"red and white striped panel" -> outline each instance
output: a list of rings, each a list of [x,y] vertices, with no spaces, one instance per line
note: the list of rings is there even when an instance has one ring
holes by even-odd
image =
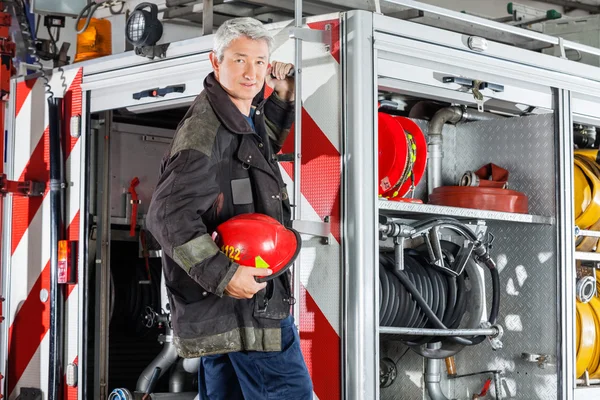
[[[313,29],[324,29],[327,24],[331,25],[333,40],[332,52],[328,51],[322,43],[303,43],[303,83],[302,87],[303,109],[302,121],[301,220],[323,221],[326,216],[330,217],[332,229],[328,245],[324,245],[319,237],[304,237],[301,259],[300,335],[303,353],[313,380],[315,399],[328,400],[337,400],[341,398],[341,343],[340,339],[342,256],[340,224],[341,186],[341,158],[340,153],[341,131],[341,71],[339,63],[339,17],[330,15],[328,20],[318,21],[310,18],[307,26]],[[289,62],[294,61],[294,41],[288,39],[287,27],[275,36],[277,46],[270,59]],[[293,182],[293,163],[282,163],[283,178],[291,189]],[[293,152],[294,135],[292,131],[283,149],[284,154]]]
[[[49,323],[49,300],[42,302],[40,294],[45,289],[49,294],[50,274],[50,199],[48,195],[49,169],[49,134],[47,104],[44,85],[41,79],[18,82],[14,98],[16,112],[14,126],[15,137],[13,149],[13,175],[8,179],[42,181],[48,185],[43,197],[26,198],[12,197],[12,220],[11,231],[4,240],[3,245],[10,245],[10,294],[7,300],[8,321],[10,325],[8,342],[7,391],[10,400],[16,398],[22,387],[41,388],[46,399],[47,393],[49,353],[48,333]],[[82,73],[81,68],[55,72],[50,81],[51,88],[56,97],[63,97],[64,114],[63,131],[65,135],[65,154],[66,160],[65,177],[67,185],[66,196],[68,239],[79,240],[79,212],[80,164],[82,153],[79,139],[70,136],[70,119],[72,115],[81,115],[81,83]],[[78,285],[66,285],[65,290],[66,299],[65,312],[65,371],[67,363],[76,362],[78,343]],[[73,388],[65,388],[65,398],[77,399],[77,391]]]

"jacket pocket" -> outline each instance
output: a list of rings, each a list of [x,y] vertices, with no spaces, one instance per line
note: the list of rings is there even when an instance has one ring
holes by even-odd
[[[235,179],[231,180],[231,184],[232,200],[234,205],[243,205],[252,204],[253,202],[252,186],[251,185],[250,178],[244,178],[240,179]]]
[[[211,294],[201,286],[194,282],[185,282],[181,283],[171,282],[166,282],[165,285],[172,297],[180,303],[185,305],[197,302],[203,300]]]

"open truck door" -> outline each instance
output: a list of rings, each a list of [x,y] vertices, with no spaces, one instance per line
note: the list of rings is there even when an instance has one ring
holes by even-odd
[[[76,395],[76,389],[65,385],[65,374],[77,364],[79,294],[75,261],[80,229],[80,199],[82,160],[81,132],[82,106],[81,88],[82,68],[72,68],[65,70],[57,69],[47,81],[42,77],[11,80],[11,95],[6,119],[7,125],[5,140],[5,175],[7,180],[16,181],[15,186],[30,192],[3,196],[2,229],[2,289],[4,320],[2,331],[1,373],[4,377],[3,396],[13,399],[20,395],[41,393],[46,399],[50,375],[62,386],[58,390],[68,396]],[[62,257],[64,262],[69,252],[73,263],[60,263],[62,270],[56,270],[57,290],[53,296],[51,285],[51,253]],[[51,121],[60,135],[53,182],[51,182]],[[57,224],[58,239],[71,241],[62,243],[63,251],[59,252],[58,243],[52,244],[52,221]],[[54,297],[57,304],[55,317],[59,330],[51,329],[51,302]],[[56,102],[57,116],[50,118],[48,103],[51,91]],[[54,202],[57,206],[55,219],[51,218],[51,192],[54,183],[57,196]],[[57,366],[50,366],[53,359]]]

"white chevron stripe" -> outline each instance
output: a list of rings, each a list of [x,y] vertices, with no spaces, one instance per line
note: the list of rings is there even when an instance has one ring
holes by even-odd
[[[14,174],[11,179],[16,180],[20,177],[31,157],[32,153],[39,142],[47,125],[43,119],[38,116],[44,114],[46,105],[43,86],[40,79],[38,79],[24,102],[19,114],[16,116],[14,129],[15,133],[14,148]]]
[[[306,111],[325,134],[336,149],[340,152],[340,138],[341,114],[339,109],[341,90],[341,77],[339,64],[323,44],[304,42],[302,48],[303,53],[302,70],[302,92],[303,106]],[[287,40],[273,52],[271,59],[294,63],[294,40]]]
[[[12,325],[18,307],[27,297],[50,257],[50,226],[48,222],[50,211],[50,197],[46,196],[11,258],[11,287],[8,319]],[[79,209],[80,165],[81,149],[80,142],[78,140],[66,162],[68,189],[67,207],[69,224],[71,223]],[[33,296],[39,296],[39,293],[34,293]]]
[[[29,161],[32,153],[39,142],[48,123],[47,103],[44,86],[41,78],[37,80],[22,106],[20,113],[16,116],[15,121],[14,166],[14,175],[12,179],[18,179]],[[71,85],[79,69],[73,69],[64,72],[64,77],[59,73],[53,75],[50,80],[50,84],[54,93],[58,97],[64,97],[63,82],[68,88]],[[44,119],[38,117],[43,114]]]
[[[49,354],[49,338],[47,333],[42,340],[41,343],[14,389],[12,393],[8,396],[9,400],[15,400],[18,396],[22,387],[30,387],[42,389],[43,394],[42,398],[47,398]]]
[[[14,389],[8,398],[11,400],[15,399],[18,395],[22,387],[31,387],[40,388],[45,395],[42,397],[46,398],[47,394],[49,357],[49,335],[47,332],[42,339],[41,343]],[[63,373],[66,373],[66,368],[68,364],[74,360],[77,355],[77,334],[78,330],[77,326],[78,320],[78,287],[76,287],[67,299],[65,309],[65,319],[67,322],[65,333],[66,342],[65,345],[65,358],[63,364]]]
[[[340,335],[340,303],[341,289],[340,285],[341,275],[341,250],[340,245],[332,234],[329,234],[329,245],[321,244],[321,238],[313,237],[309,235],[302,235],[301,266],[300,278],[302,283],[337,334]],[[323,221],[306,198],[302,195],[301,203],[302,215],[302,220],[317,221]],[[291,187],[293,182],[288,174],[281,168],[283,178],[285,183]],[[293,193],[290,193],[290,200],[293,204]]]

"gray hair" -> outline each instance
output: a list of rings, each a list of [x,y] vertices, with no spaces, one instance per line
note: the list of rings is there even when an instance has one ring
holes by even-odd
[[[261,22],[253,18],[247,17],[241,17],[228,20],[220,26],[215,34],[213,50],[216,54],[218,61],[222,62],[224,56],[224,52],[233,40],[243,37],[247,37],[253,40],[263,40],[267,43],[270,55],[273,44],[273,39],[271,35],[266,29]]]

